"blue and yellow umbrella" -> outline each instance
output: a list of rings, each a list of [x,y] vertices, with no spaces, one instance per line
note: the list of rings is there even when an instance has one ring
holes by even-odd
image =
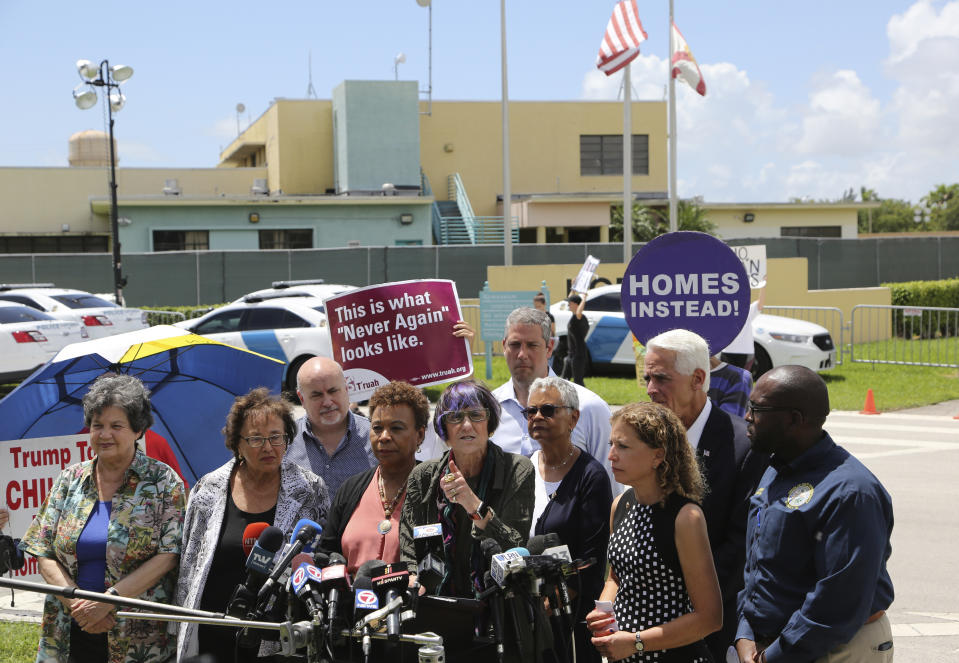
[[[151,403],[155,420],[152,430],[166,438],[174,452],[185,476],[192,485],[199,477],[224,463],[229,457],[221,432],[234,398],[262,385],[279,394],[285,363],[263,355],[208,339],[176,327],[164,325],[67,346],[25,380],[0,402],[0,441],[75,434],[83,428],[82,398],[96,378],[107,372],[129,374],[141,379],[151,392]]]

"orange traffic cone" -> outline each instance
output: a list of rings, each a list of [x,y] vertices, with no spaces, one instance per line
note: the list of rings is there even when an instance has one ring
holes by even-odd
[[[866,400],[865,399],[864,409],[860,411],[860,414],[871,415],[877,415],[881,413],[876,410],[874,399],[873,391],[870,387],[867,391]]]

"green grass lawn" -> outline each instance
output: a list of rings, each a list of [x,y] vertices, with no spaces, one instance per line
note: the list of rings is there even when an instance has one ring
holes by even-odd
[[[828,386],[832,410],[862,410],[868,388],[873,389],[877,410],[888,411],[916,407],[959,398],[959,369],[877,364],[849,363],[847,354],[846,364],[821,373]],[[592,376],[585,378],[586,387],[600,395],[611,405],[619,405],[647,399],[644,389],[639,388],[635,375],[625,371],[617,374]],[[493,379],[486,380],[485,357],[474,357],[474,376],[494,388],[509,379],[504,357],[493,357]],[[435,401],[444,387],[439,386],[426,389],[429,398]]]
[[[39,623],[21,622],[0,622],[0,663],[29,663],[35,660],[40,631]]]

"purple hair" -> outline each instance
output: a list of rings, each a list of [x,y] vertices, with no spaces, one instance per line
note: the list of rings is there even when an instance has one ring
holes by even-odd
[[[438,436],[446,442],[448,438],[445,427],[442,423],[442,418],[445,413],[477,407],[488,409],[489,417],[487,424],[488,435],[492,436],[499,424],[501,413],[500,404],[486,386],[472,379],[467,379],[449,384],[440,397],[434,412],[433,427]]]

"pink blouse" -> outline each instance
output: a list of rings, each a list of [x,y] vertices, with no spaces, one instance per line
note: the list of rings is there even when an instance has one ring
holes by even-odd
[[[385,518],[382,502],[380,498],[378,484],[379,470],[374,474],[344,530],[341,539],[341,547],[347,560],[348,572],[353,575],[362,563],[369,560],[376,559],[389,563],[397,563],[400,559],[399,536],[400,518],[406,495],[405,489],[390,516],[390,528],[386,535],[380,534],[377,527]]]

